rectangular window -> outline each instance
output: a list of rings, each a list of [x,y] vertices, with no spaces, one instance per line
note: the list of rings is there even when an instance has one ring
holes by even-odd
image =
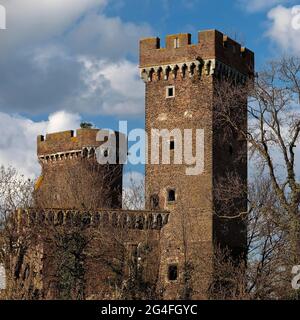
[[[173,264],[168,267],[168,280],[171,281],[176,281],[178,277],[178,266],[174,264]]]
[[[169,189],[168,192],[168,202],[174,202],[176,199],[176,193],[174,189]]]
[[[167,87],[166,88],[166,98],[171,98],[175,97],[175,87],[173,86],[169,86]]]
[[[179,48],[180,42],[179,44],[179,40],[180,39],[176,38],[174,40],[174,48]]]
[[[172,140],[170,142],[170,150],[174,150],[175,148],[175,142],[176,141]]]

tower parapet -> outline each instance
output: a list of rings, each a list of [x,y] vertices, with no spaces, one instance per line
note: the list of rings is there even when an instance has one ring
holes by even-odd
[[[238,81],[245,81],[249,76],[253,76],[254,70],[254,53],[237,42],[217,30],[207,30],[198,33],[198,44],[192,44],[191,39],[191,34],[186,33],[170,35],[166,36],[166,48],[160,47],[160,38],[145,38],[140,41],[140,66],[141,76],[145,82],[154,79],[158,80],[162,79],[167,80],[170,76],[174,78],[179,75],[183,77],[187,76],[200,75],[204,73],[208,75],[224,75],[233,77]]]
[[[120,138],[125,141],[126,137],[122,134],[106,130],[94,129],[78,129],[76,132],[72,131],[67,131],[48,134],[45,136],[38,136],[37,141],[37,152],[39,161],[42,167],[42,173],[36,185],[36,202],[39,207],[73,207],[79,209],[86,207],[93,208],[106,206],[114,208],[121,208],[122,202],[122,175],[123,167],[119,160],[119,152]],[[100,164],[97,160],[97,149],[108,140],[111,135],[115,136],[116,142],[115,148],[109,147],[99,151],[108,153],[107,158],[111,153],[115,153],[116,164]],[[97,137],[99,133],[105,138],[104,141],[98,141]]]
[[[107,139],[104,141],[97,141],[97,134],[100,132],[108,136],[111,135],[115,135],[118,142],[120,135],[118,132],[110,132],[105,130],[93,129],[79,129],[75,131],[67,131],[48,134],[45,136],[40,135],[37,139],[37,151],[39,160],[44,161],[53,161],[65,159],[71,159],[81,157],[90,157],[95,155],[95,150],[104,143]]]
[[[31,227],[35,225],[64,226],[70,227],[73,225],[81,224],[87,227],[92,227],[96,228],[100,227],[107,228],[115,228],[143,230],[161,230],[168,222],[170,212],[163,210],[158,211],[150,210],[137,210],[105,209],[99,209],[91,211],[82,211],[71,209],[54,209],[56,208],[38,210],[33,208],[25,210],[19,209],[16,213],[18,228]]]

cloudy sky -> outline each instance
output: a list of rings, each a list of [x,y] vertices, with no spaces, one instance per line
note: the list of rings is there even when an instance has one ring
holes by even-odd
[[[195,40],[198,30],[216,28],[236,38],[255,51],[258,70],[268,60],[286,51],[300,55],[300,30],[293,28],[292,21],[300,1],[258,0],[83,0],[0,0],[7,12],[7,29],[0,32],[0,164],[15,166],[26,175],[35,176],[39,174],[39,167],[36,160],[36,136],[48,132],[77,128],[82,120],[93,122],[96,126],[117,129],[118,120],[129,120],[129,128],[144,127],[144,86],[138,75],[138,41],[140,37],[159,36],[163,39],[167,33],[191,32]],[[143,172],[143,167],[130,168],[130,170]]]

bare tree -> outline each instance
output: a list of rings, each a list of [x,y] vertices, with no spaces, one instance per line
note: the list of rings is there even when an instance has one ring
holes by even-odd
[[[70,209],[75,208],[79,210],[93,210],[101,208],[120,208],[122,203],[122,183],[120,182],[122,170],[120,165],[100,165],[92,160],[87,159],[80,162],[76,161],[56,166],[52,168],[45,170],[45,177],[42,178],[39,188],[35,190],[35,206],[46,209],[51,208],[66,208]]]
[[[299,141],[300,125],[300,58],[292,57],[269,63],[265,71],[261,72],[255,80],[255,84],[250,83],[237,85],[229,81],[221,81],[216,88],[216,110],[217,114],[216,121],[227,128],[229,132],[233,130],[237,132],[238,138],[247,141],[249,146],[251,171],[248,195],[248,213],[237,212],[236,217],[245,216],[248,221],[248,263],[246,275],[248,296],[255,299],[282,298],[289,297],[293,294],[290,283],[291,279],[290,272],[293,265],[300,263],[300,216],[299,212],[300,196],[300,185],[296,170],[296,148]],[[246,130],[240,125],[241,104],[247,96],[250,96],[248,103],[248,126]],[[233,181],[226,186],[234,193],[234,186],[239,183]]]
[[[27,208],[31,206],[33,202],[32,196],[33,186],[33,182],[17,172],[17,170],[11,167],[5,168],[1,165],[0,172],[0,254],[0,261],[4,266],[6,273],[6,279],[7,287],[4,294],[4,298],[8,297],[18,299],[27,298],[34,293],[23,290],[19,280],[21,277],[21,266],[26,259],[28,250],[32,243],[33,239],[32,234],[20,235],[16,227],[13,216],[18,208]]]
[[[129,186],[123,187],[123,209],[141,210],[145,208],[145,185],[144,180],[135,180],[132,174],[130,174]]]
[[[158,254],[157,249],[151,242],[152,230],[139,230],[137,239],[137,231],[127,226],[126,210],[122,212],[126,220],[111,220],[118,209],[111,208],[111,191],[106,184],[110,182],[114,185],[114,174],[113,170],[103,180],[103,189],[96,170],[93,175],[90,167],[74,170],[62,170],[60,174],[61,179],[68,181],[68,186],[63,188],[55,184],[48,192],[44,192],[38,200],[39,206],[35,207],[32,198],[33,187],[31,182],[20,179],[16,185],[16,173],[12,168],[6,172],[3,168],[3,175],[6,174],[3,180],[3,187],[7,192],[7,199],[2,198],[7,219],[3,220],[3,231],[1,235],[1,260],[5,263],[8,279],[8,285],[4,298],[15,299],[139,299],[155,297],[155,283],[151,279],[155,278],[156,269],[151,267],[148,257],[152,256],[152,261],[158,261],[153,256]],[[137,200],[143,198],[142,185],[136,184],[131,187],[131,198],[127,197],[127,203],[131,209],[136,208]],[[58,193],[61,200],[56,203],[74,203],[74,208],[46,208],[50,204],[55,202]],[[21,193],[16,193],[21,200],[10,203],[14,192],[22,188],[27,191],[21,198]],[[133,247],[132,242],[141,244]],[[17,189],[11,188],[13,184]],[[135,215],[134,209],[131,215]],[[137,223],[136,218],[133,223]]]

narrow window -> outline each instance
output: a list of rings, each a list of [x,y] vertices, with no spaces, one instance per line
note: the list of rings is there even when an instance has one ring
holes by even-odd
[[[94,225],[98,226],[100,222],[101,216],[100,217],[100,213],[97,212],[95,215],[93,220],[94,224]]]
[[[171,98],[175,96],[175,87],[173,86],[168,86],[166,89],[166,96],[167,98]]]
[[[84,227],[88,227],[90,225],[91,221],[91,216],[88,212],[88,214],[85,214],[82,219],[82,226]]]
[[[151,209],[155,209],[154,210],[159,208],[159,196],[156,194],[155,194],[150,197]]]
[[[54,222],[54,216],[53,212],[49,212],[47,218],[47,220],[49,224],[53,224]]]
[[[177,39],[176,37],[174,40],[174,48],[179,48],[179,43],[180,45],[179,41],[178,37]]]
[[[88,149],[86,148],[84,148],[82,152],[83,159],[84,157],[85,159],[88,155]]]
[[[175,148],[175,142],[176,141],[172,140],[170,142],[170,150],[174,150]]]
[[[163,217],[159,214],[157,217],[157,227],[160,228],[161,228],[163,223],[162,218]]]
[[[170,189],[169,191],[168,189],[168,202],[174,202],[176,197],[175,191],[174,189]]]
[[[231,145],[229,145],[229,149],[228,150],[230,155],[232,156],[233,154],[233,146]]]
[[[32,212],[30,215],[30,222],[33,226],[35,224],[37,215],[36,216],[36,212]]]
[[[168,280],[172,281],[176,281],[178,277],[178,266],[176,265],[170,265],[168,268]]]
[[[64,215],[62,211],[60,211],[59,213],[58,211],[57,218],[57,222],[56,220],[57,225],[62,225],[64,221]]]
[[[94,157],[95,155],[95,149],[93,148],[92,147],[89,153],[89,157]]]
[[[72,218],[72,213],[71,212],[67,212],[66,217],[66,224],[67,226],[71,226],[72,222],[73,218],[72,220],[73,216]]]

